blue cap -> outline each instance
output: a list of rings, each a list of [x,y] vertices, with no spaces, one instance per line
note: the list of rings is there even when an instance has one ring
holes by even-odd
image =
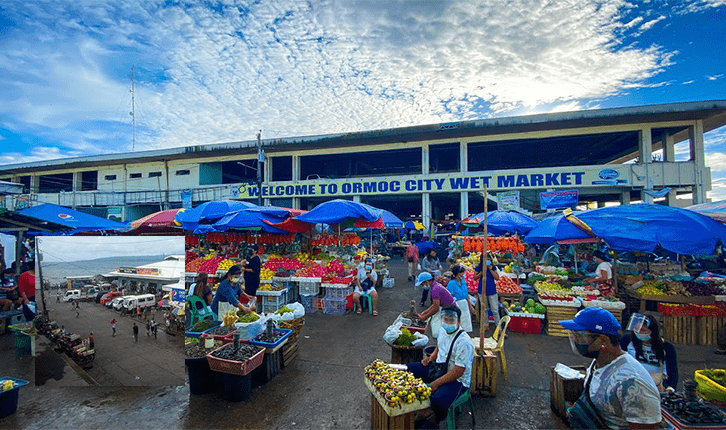
[[[423,272],[419,274],[415,285],[419,287],[422,283],[433,279],[433,277],[430,273],[426,272]]]
[[[558,321],[566,329],[574,331],[587,331],[609,335],[618,335],[621,326],[612,313],[604,309],[593,307],[588,307],[578,312],[572,320]]]

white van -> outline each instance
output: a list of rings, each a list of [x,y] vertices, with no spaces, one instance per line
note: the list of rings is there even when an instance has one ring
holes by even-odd
[[[127,311],[132,311],[138,308],[144,309],[155,305],[155,296],[152,294],[142,294],[144,295],[132,296],[127,300],[124,301],[124,306]]]
[[[66,302],[73,300],[80,300],[81,298],[81,291],[79,290],[68,290],[62,300]]]
[[[115,310],[120,311],[123,307],[124,309],[125,305],[128,301],[136,296],[131,295],[127,295],[122,297],[122,300],[120,300],[115,304],[113,306]]]

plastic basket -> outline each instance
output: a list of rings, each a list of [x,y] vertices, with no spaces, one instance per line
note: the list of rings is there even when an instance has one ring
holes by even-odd
[[[248,374],[262,363],[265,350],[265,348],[254,346],[260,350],[249,359],[243,362],[223,359],[212,356],[212,353],[208,354],[207,357],[210,369],[213,371],[241,376],[244,376]],[[228,346],[223,344],[223,346],[215,350],[215,352]]]
[[[299,293],[302,297],[302,295],[312,295],[320,293],[320,282],[299,282]]]
[[[220,326],[220,324],[218,324],[213,327],[209,328],[209,329],[204,331],[203,334],[207,334],[212,336],[215,341],[223,341],[227,336],[234,335],[235,332],[236,334],[236,330],[232,332],[223,335],[217,334],[212,335],[210,332],[214,330]]]
[[[324,297],[323,302],[324,314],[341,315],[345,314],[346,310],[346,298],[332,298]]]
[[[194,338],[198,338],[202,335],[201,334],[208,330],[204,330],[206,331],[198,332],[186,331],[185,333],[185,337]],[[210,329],[215,327],[221,325],[221,321],[216,321],[218,322],[213,322],[213,324],[210,328]]]
[[[312,294],[310,295],[301,295],[300,298],[300,303],[304,306],[306,314],[312,314],[317,312],[317,308],[315,307],[314,300],[317,296]]]
[[[694,379],[697,383],[697,393],[707,401],[715,401],[726,402],[726,387],[713,380],[712,377],[717,374],[722,376],[726,374],[726,370],[720,369],[704,369],[700,370],[696,370]]]
[[[0,385],[4,384],[6,380],[13,380],[15,387],[9,390],[0,392],[0,419],[15,413],[18,405],[19,389],[23,386],[28,384],[28,381],[11,377],[0,377]]]
[[[292,333],[292,329],[274,328],[273,331],[276,332],[283,332],[284,334],[282,338],[273,343],[269,343],[260,341],[255,339],[262,333],[259,333],[252,339],[248,342],[252,345],[259,346],[266,348],[274,349],[278,346],[288,338],[289,338]]]
[[[326,293],[325,298],[328,299],[344,299],[353,292],[353,288],[348,286],[333,286],[337,284],[330,284],[325,288]]]
[[[261,295],[260,297],[261,299],[259,305],[259,312],[275,312],[287,304],[287,290],[283,291],[277,291],[282,294],[272,295]],[[268,293],[273,291],[267,291]],[[258,290],[258,295],[260,292]]]
[[[18,330],[15,330],[16,347],[18,355],[31,355],[32,351],[31,350],[31,336],[24,333]]]

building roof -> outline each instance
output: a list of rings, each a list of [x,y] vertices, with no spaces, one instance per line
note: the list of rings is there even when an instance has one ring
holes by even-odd
[[[334,147],[416,142],[424,140],[456,139],[460,138],[573,128],[620,125],[650,122],[684,121],[703,120],[704,133],[726,125],[726,100],[712,100],[615,108],[485,119],[357,132],[263,140],[262,145],[270,152],[277,150],[321,149]],[[256,150],[256,140],[181,147],[169,149],[100,155],[23,163],[0,166],[0,172],[17,174],[41,170],[58,169],[85,168],[115,164],[149,162],[177,159],[191,159],[227,155],[232,151],[238,154],[254,154]],[[602,140],[594,145],[616,144],[615,153],[611,158],[615,159],[633,152],[633,139],[614,136],[615,142]],[[655,137],[666,132],[673,136],[676,143],[687,139],[689,130],[685,127],[654,129]],[[593,147],[593,140],[584,136],[579,141],[575,135],[567,142],[570,147],[586,146]]]
[[[184,277],[185,255],[169,255],[161,261],[136,267],[141,268],[158,269],[159,275],[143,274],[138,274],[122,273],[117,271],[106,274],[105,277],[120,277],[148,281],[157,281],[166,283],[179,282]]]

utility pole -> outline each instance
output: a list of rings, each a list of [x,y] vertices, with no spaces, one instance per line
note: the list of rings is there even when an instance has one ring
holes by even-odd
[[[42,267],[43,255],[40,250],[41,240],[36,238],[35,248],[35,252],[36,256],[35,261],[37,268],[38,279],[40,287],[42,310],[42,315],[47,319],[49,318],[46,303],[44,291],[44,280],[42,272]]]
[[[135,139],[136,135],[135,130],[135,96],[134,89],[135,91],[134,72],[134,68],[132,65],[131,70],[131,81],[132,87],[131,85],[132,107],[132,111],[129,113],[132,117],[132,153],[135,149]]]
[[[264,152],[262,151],[261,140],[261,129],[257,136],[257,175],[258,197],[258,206],[262,206],[262,172],[265,156]]]

